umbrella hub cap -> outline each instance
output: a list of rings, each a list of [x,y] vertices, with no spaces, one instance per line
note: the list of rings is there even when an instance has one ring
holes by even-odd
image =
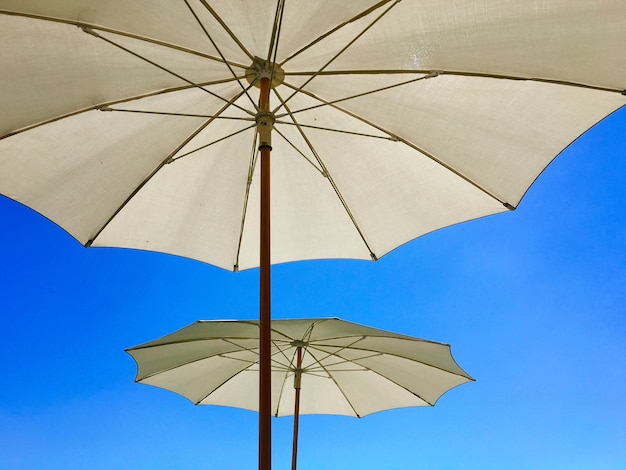
[[[289,344],[294,347],[304,347],[308,346],[309,343],[302,340],[294,340]]]
[[[283,69],[278,64],[258,57],[254,57],[252,64],[246,69],[245,76],[248,83],[260,89],[260,84],[261,78],[269,78],[271,81],[271,87],[274,88],[283,83],[285,74]]]

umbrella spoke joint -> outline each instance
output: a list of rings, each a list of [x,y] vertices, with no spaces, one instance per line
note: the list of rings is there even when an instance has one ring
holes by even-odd
[[[275,116],[273,112],[267,111],[259,111],[256,116],[257,129],[259,134],[259,148],[267,147],[271,149],[271,133],[275,120]]]

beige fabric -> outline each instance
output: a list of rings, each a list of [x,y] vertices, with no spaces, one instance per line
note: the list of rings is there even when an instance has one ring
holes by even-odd
[[[455,1],[345,2],[286,1],[276,58],[286,72],[285,82],[270,95],[276,114],[272,156],[272,261],[276,263],[300,259],[380,257],[409,240],[442,227],[516,207],[531,184],[559,152],[591,126],[625,104],[626,72],[626,9],[620,1]],[[0,193],[29,206],[60,225],[83,244],[119,246],[174,253],[231,269],[258,266],[258,170],[255,154],[254,106],[259,90],[237,97],[248,84],[243,77],[254,56],[267,57],[276,6],[275,1],[210,2],[236,41],[200,0],[188,2],[219,48],[215,48],[183,1],[132,1],[0,1]],[[242,83],[237,83],[220,55],[224,55]],[[204,91],[188,83],[204,84]]]
[[[305,343],[303,350],[300,414],[335,414],[361,417],[382,410],[402,407],[434,405],[440,396],[450,389],[473,379],[456,364],[447,345],[367,327],[334,318],[330,319],[272,320],[272,413],[277,416],[293,415],[294,409],[294,372],[296,364],[296,349],[293,342],[299,340]],[[184,396],[196,404],[211,404],[258,410],[258,358],[259,330],[257,321],[200,321],[167,336],[127,350],[139,366],[136,381],[170,390]]]

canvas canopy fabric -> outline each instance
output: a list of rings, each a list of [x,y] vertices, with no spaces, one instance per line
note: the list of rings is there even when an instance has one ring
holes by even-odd
[[[325,258],[376,259],[409,240],[445,226],[515,208],[531,184],[559,152],[591,126],[625,104],[626,72],[626,9],[621,1],[441,1],[419,0],[385,1],[189,1],[0,0],[0,192],[53,220],[86,246],[118,246],[173,253],[233,270],[259,266],[259,203],[255,93],[245,75],[258,56],[282,67],[285,77],[270,90],[275,118],[272,147],[272,262]]]
[[[323,319],[272,320],[272,415],[277,416],[293,415],[294,411],[294,376],[296,372],[296,347],[302,346],[300,414],[331,414],[361,417],[378,411],[395,408],[432,405],[449,389],[473,380],[453,359],[449,345],[425,340],[368,327],[334,318]],[[126,350],[138,364],[136,382],[164,388],[184,396],[196,404],[219,405],[258,410],[259,321],[199,321],[164,337]]]

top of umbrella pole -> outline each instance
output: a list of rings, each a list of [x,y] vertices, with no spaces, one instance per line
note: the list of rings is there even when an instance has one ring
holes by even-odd
[[[271,88],[278,86],[283,82],[284,76],[284,71],[280,66],[274,63],[255,57],[251,66],[246,69],[246,79],[252,85],[260,88],[259,109],[255,117],[259,138],[258,148],[261,149],[265,147],[271,149],[271,133],[275,120],[275,116],[273,112],[269,111],[269,95]]]
[[[261,78],[269,78],[271,82],[271,87],[274,88],[282,84],[284,80],[285,74],[283,68],[277,64],[258,57],[254,57],[253,62],[246,70],[245,75],[246,79],[250,84],[259,88],[261,87]]]

